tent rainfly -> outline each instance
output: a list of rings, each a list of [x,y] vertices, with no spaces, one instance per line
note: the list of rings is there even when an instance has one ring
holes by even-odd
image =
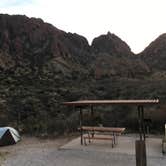
[[[2,146],[16,144],[21,138],[18,132],[18,131],[11,127],[1,127],[0,130],[0,146]]]

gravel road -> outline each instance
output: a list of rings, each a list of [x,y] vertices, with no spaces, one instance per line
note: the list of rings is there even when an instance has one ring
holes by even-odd
[[[59,146],[67,141],[66,139],[52,140],[48,140],[42,141],[35,139],[31,139],[31,137],[28,141],[28,139],[23,141],[19,144],[14,146],[11,146],[0,149],[0,152],[6,154],[0,166],[122,166],[126,165],[127,166],[131,166],[135,165],[135,157],[134,155],[122,154],[110,153],[106,152],[104,153],[92,151],[78,150],[59,150]],[[164,157],[149,157],[147,160],[148,164],[146,165],[151,166],[165,166],[166,164],[166,157],[162,156]]]

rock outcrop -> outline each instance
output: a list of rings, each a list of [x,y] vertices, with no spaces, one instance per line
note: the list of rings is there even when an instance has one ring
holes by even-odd
[[[106,35],[102,35],[98,37],[95,38],[92,42],[92,48],[95,53],[107,53],[111,55],[112,56],[131,56],[132,54],[131,50],[127,44],[114,34],[111,34],[109,31]]]
[[[95,56],[95,62],[94,67],[96,78],[99,78],[103,76],[114,76],[132,78],[140,77],[149,73],[150,71],[147,65],[138,57],[133,54],[127,44],[114,34],[111,34],[109,31],[106,35],[102,35],[94,39],[92,43],[92,51]]]
[[[165,71],[166,69],[166,34],[163,34],[161,35],[151,43],[150,44],[141,54],[140,52],[140,55],[142,58],[150,68],[152,70],[155,72],[156,71]]]

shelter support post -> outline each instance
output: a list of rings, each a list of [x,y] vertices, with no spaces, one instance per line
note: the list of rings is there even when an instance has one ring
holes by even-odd
[[[147,166],[146,153],[146,145],[144,140],[136,140],[135,144],[136,148],[136,166]]]
[[[142,132],[141,119],[141,115],[140,106],[138,106],[138,119],[139,131],[139,135],[141,141],[142,139]]]
[[[83,133],[82,126],[83,116],[82,109],[83,108],[79,107],[80,115],[80,119],[79,117],[80,121],[79,119],[80,123],[79,126],[80,124],[80,133],[81,141],[81,145],[83,145]]]
[[[145,130],[144,117],[144,110],[143,106],[138,106],[138,118],[139,128],[139,132],[140,140],[145,140]]]
[[[94,116],[94,112],[92,104],[90,107],[91,113],[91,124],[93,127],[94,123],[93,125]]]
[[[146,139],[145,132],[145,128],[144,115],[144,110],[143,106],[141,106],[141,110],[142,118],[142,125],[143,137],[144,141]]]

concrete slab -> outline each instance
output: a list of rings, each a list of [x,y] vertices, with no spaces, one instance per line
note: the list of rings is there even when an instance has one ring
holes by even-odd
[[[88,151],[105,152],[118,153],[122,154],[135,155],[135,140],[138,139],[140,139],[133,135],[131,136],[120,136],[118,139],[118,144],[113,148],[111,147],[111,143],[110,141],[100,140],[94,140],[89,144],[86,145],[88,146],[82,145],[80,145],[80,137],[74,139],[60,148],[61,149],[66,149]],[[161,157],[163,156],[162,151],[162,139],[160,138],[153,138],[151,137],[146,139],[146,146],[147,156],[157,157]]]

